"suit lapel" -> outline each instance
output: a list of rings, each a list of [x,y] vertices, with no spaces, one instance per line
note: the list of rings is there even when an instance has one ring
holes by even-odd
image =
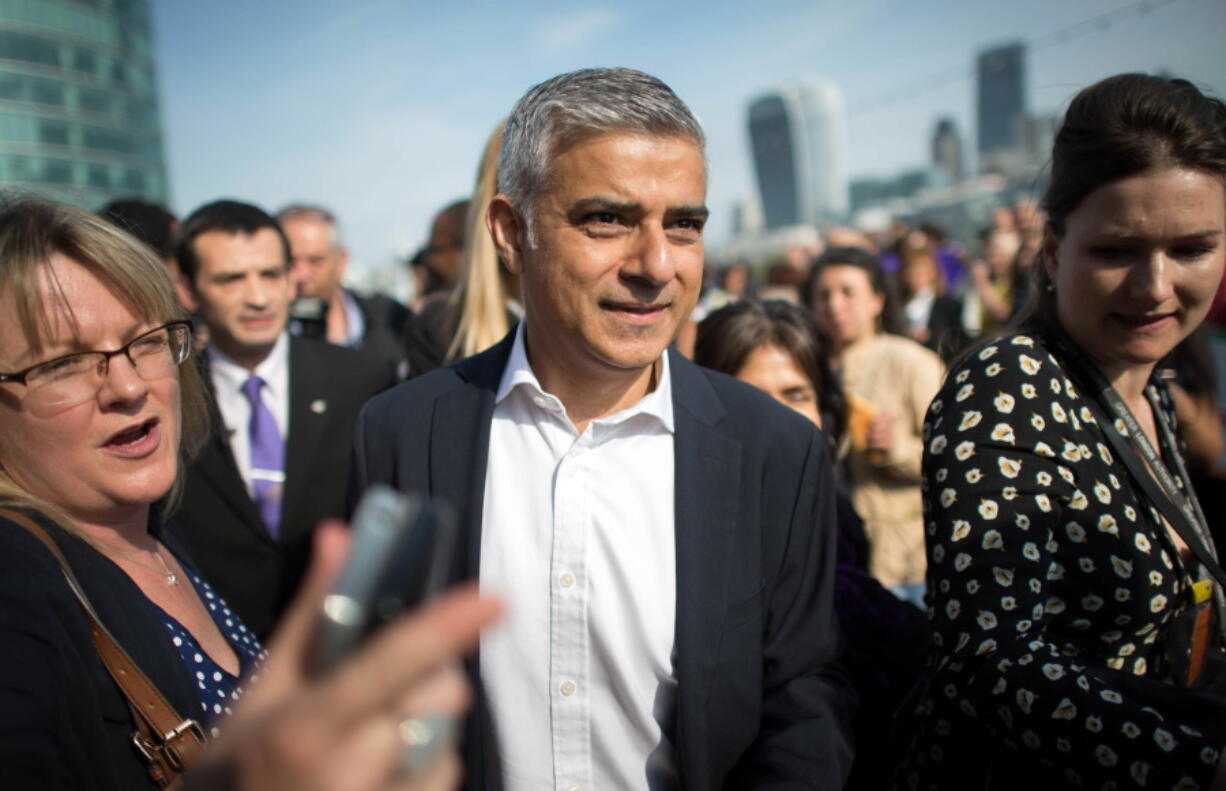
[[[670,350],[676,433],[674,448],[675,464],[676,616],[675,635],[678,700],[675,738],[682,785],[697,788],[709,786],[707,751],[709,723],[706,718],[706,705],[712,684],[715,660],[714,650],[719,644],[727,601],[726,575],[739,506],[741,444],[715,428],[726,412],[720,399],[698,368]]]
[[[510,334],[490,350],[457,363],[454,370],[467,386],[449,391],[436,399],[430,429],[430,494],[458,507],[458,537],[454,576],[458,579],[476,578],[479,574],[481,534],[490,434],[497,390],[513,344],[515,330],[513,326]],[[473,707],[465,724],[465,788],[501,791],[501,771],[489,710],[481,690],[479,653],[475,653],[465,664],[477,690]]]
[[[467,386],[450,391],[436,399],[430,428],[429,469],[431,494],[459,508],[456,577],[475,578],[479,572],[481,531],[490,434],[495,397],[514,339],[513,331],[504,340],[486,352],[458,363],[455,370]]]
[[[289,531],[304,520],[293,519],[293,504],[303,502],[310,494],[305,490],[307,473],[326,424],[326,372],[313,363],[309,348],[298,339],[290,336],[289,363],[288,423],[286,441],[285,470],[286,479],[282,496],[283,510],[280,524]],[[282,542],[292,543],[298,536],[281,533]]]

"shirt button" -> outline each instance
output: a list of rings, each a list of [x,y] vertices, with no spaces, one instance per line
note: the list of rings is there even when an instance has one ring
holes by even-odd
[[[543,408],[547,407],[549,403],[547,399],[543,396],[538,395],[534,397],[534,403],[539,407]]]
[[[565,696],[570,696],[575,692],[576,686],[572,681],[565,681],[561,683],[560,688],[561,693]]]
[[[560,575],[559,582],[563,588],[569,588],[573,586],[576,580],[575,576],[570,572],[565,572]]]

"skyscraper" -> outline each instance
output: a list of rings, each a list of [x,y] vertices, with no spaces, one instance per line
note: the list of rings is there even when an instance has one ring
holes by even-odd
[[[932,162],[935,167],[939,168],[947,174],[951,184],[955,184],[961,181],[963,175],[962,142],[953,119],[949,118],[942,118],[938,122],[934,131],[932,142]]]
[[[755,98],[749,105],[749,133],[766,227],[771,228],[841,219],[848,207],[848,186],[845,165],[846,118],[843,98],[837,86],[827,81],[814,79],[784,86]]]
[[[1006,158],[1022,149],[1024,126],[1027,113],[1026,101],[1025,66],[1026,49],[1023,43],[1013,42],[982,51],[977,56],[977,146],[980,172],[992,169],[994,160],[1003,154]]]
[[[140,197],[161,203],[168,200],[148,0],[0,2],[0,183],[94,208],[116,197]]]

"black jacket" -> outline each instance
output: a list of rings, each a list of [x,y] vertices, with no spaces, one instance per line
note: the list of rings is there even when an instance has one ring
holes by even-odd
[[[682,788],[840,788],[850,765],[849,712],[853,696],[835,662],[840,639],[832,605],[836,535],[834,485],[823,438],[812,424],[754,388],[697,366],[669,351],[675,416],[677,604],[675,633],[677,690],[676,722],[664,726],[674,742]],[[513,333],[491,350],[397,387],[369,402],[357,424],[350,499],[376,481],[441,498],[457,506],[460,522],[457,577],[477,576],[489,438],[495,394],[512,346]],[[488,714],[479,699],[466,736],[466,778],[471,788],[497,788],[501,781],[492,737],[487,728]]]
[[[0,787],[7,791],[71,789],[114,791],[155,788],[131,740],[134,724],[125,700],[105,668],[90,637],[85,618],[50,551],[22,527],[0,519]],[[197,716],[201,704],[190,676],[170,640],[159,611],[122,570],[82,540],[50,524],[42,522],[66,556],[99,617],[130,656],[182,716]]]

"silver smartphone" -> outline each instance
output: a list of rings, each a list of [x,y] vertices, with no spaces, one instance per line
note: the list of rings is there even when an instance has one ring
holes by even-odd
[[[333,588],[323,600],[315,637],[311,668],[314,673],[324,672],[345,657],[370,634],[396,615],[425,601],[438,593],[446,584],[451,568],[455,542],[455,522],[450,509],[422,498],[401,493],[382,485],[373,485],[362,497],[351,521],[352,539],[350,553]]]

